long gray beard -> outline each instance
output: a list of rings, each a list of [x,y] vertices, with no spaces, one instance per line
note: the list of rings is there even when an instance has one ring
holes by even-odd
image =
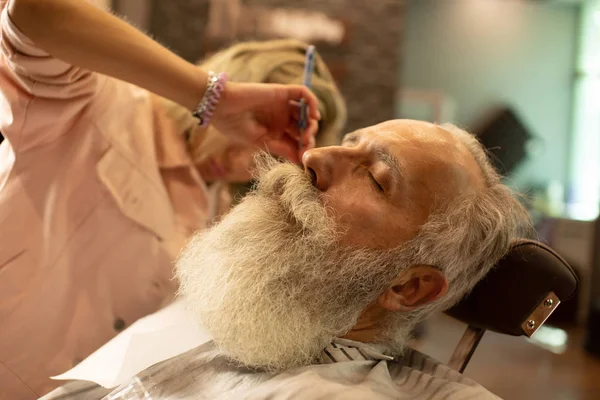
[[[257,188],[212,229],[196,234],[178,260],[176,272],[181,284],[180,293],[187,300],[188,308],[212,335],[217,345],[233,359],[247,366],[274,371],[284,370],[313,362],[333,337],[344,335],[354,326],[365,307],[373,302],[399,272],[400,264],[390,252],[341,247],[337,242],[340,232],[335,223],[335,217],[323,207],[307,175],[291,164],[275,164],[264,160]]]

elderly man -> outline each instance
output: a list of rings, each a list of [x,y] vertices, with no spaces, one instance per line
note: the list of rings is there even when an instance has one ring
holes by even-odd
[[[115,390],[125,399],[134,399],[137,392],[155,399],[238,398],[467,399],[496,398],[481,386],[444,366],[406,347],[410,331],[416,323],[432,313],[450,307],[469,291],[506,252],[510,243],[529,220],[525,211],[491,166],[475,137],[453,126],[441,126],[413,120],[393,120],[349,134],[339,146],[310,150],[303,157],[304,170],[264,158],[259,163],[257,188],[211,230],[196,234],[178,260],[177,273],[188,308],[215,340],[149,368],[128,384]]]

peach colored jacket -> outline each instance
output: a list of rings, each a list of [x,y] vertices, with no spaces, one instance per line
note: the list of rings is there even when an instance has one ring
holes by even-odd
[[[158,309],[172,298],[177,285],[171,280],[174,260],[185,241],[193,231],[206,227],[217,212],[219,192],[211,194],[189,159],[183,142],[148,92],[120,81],[68,65],[37,48],[9,19],[4,0],[0,0],[1,19],[0,90],[0,130],[6,139],[0,146],[0,399],[34,399],[61,384],[48,378],[69,369],[137,319]]]

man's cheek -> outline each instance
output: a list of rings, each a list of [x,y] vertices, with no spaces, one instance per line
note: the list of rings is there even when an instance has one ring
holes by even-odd
[[[333,209],[337,216],[338,221],[344,229],[345,233],[342,241],[347,244],[364,246],[366,245],[371,246],[375,238],[374,236],[379,229],[378,216],[379,214],[376,206],[367,198],[352,194],[350,195],[337,197],[328,196],[324,196],[324,204],[329,208]]]

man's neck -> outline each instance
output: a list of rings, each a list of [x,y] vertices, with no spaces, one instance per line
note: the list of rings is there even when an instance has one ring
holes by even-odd
[[[386,310],[379,306],[379,305],[375,303],[368,306],[361,315],[357,323],[343,338],[365,343],[374,342],[381,331],[381,322],[383,319]]]

